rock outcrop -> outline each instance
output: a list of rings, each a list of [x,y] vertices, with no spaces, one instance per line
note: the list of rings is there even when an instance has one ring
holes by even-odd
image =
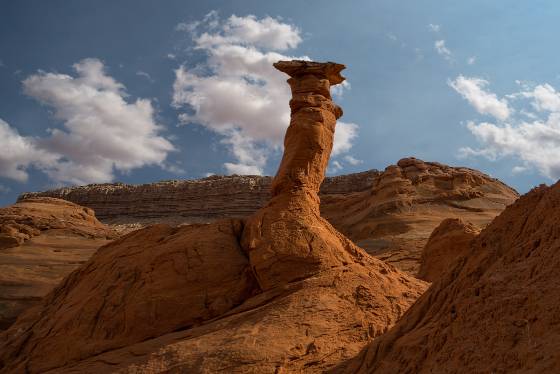
[[[433,162],[426,162],[413,158],[406,158],[386,168],[375,180],[371,190],[352,194],[345,199],[325,197],[322,206],[322,214],[335,227],[371,254],[408,272],[416,274],[419,268],[422,251],[432,231],[446,218],[459,218],[481,228],[485,226],[507,206],[518,198],[517,192],[501,182],[473,169],[463,168],[456,168]]]
[[[55,229],[66,230],[75,234],[95,238],[104,238],[115,234],[108,234],[108,228],[97,220],[92,209],[80,206],[64,200],[45,197],[38,197],[25,200],[4,208],[0,208],[0,250],[18,246],[42,232]]]
[[[463,256],[468,256],[472,240],[480,233],[480,229],[469,223],[458,219],[445,219],[432,233],[427,243],[422,252],[420,268],[417,277],[429,282],[433,282],[443,275],[447,271],[451,270],[458,259]]]
[[[253,267],[261,288],[268,289],[332,268],[346,265],[353,262],[353,258],[362,255],[349,240],[341,235],[320,215],[318,191],[323,181],[333,144],[336,120],[342,115],[342,110],[331,101],[329,86],[343,82],[340,72],[345,66],[336,64],[316,65],[305,62],[280,62],[273,65],[278,69],[290,75],[289,83],[292,91],[292,98],[290,102],[291,120],[285,136],[283,157],[278,171],[272,183],[272,197],[266,206],[260,209],[248,219],[243,235],[243,245],[248,249]]]
[[[482,228],[519,196],[516,192],[501,182],[475,170],[406,158],[380,172],[373,170],[360,173],[325,178],[320,190],[321,213],[333,226],[370,253],[412,274],[416,274],[419,268],[422,250],[432,232],[444,218],[458,218],[471,222],[478,228]],[[142,227],[149,223],[166,223],[171,224],[212,222],[218,219],[246,217],[265,205],[271,194],[271,177],[249,176],[213,177],[198,180],[162,182],[137,186],[118,184],[90,185],[22,195],[21,200],[33,196],[51,196],[65,199],[94,209],[103,222],[125,231]]]
[[[469,255],[457,262],[454,268],[434,283],[431,287],[390,331],[372,344],[345,369],[348,373],[550,373],[560,372],[560,363],[557,348],[560,344],[558,329],[560,322],[560,279],[557,274],[560,263],[560,183],[550,187],[542,186],[533,190],[510,206],[472,241]]]
[[[278,63],[277,67],[291,75],[290,84],[293,90],[292,119],[286,137],[285,154],[272,188],[273,196],[269,203],[246,220],[232,220],[175,228],[159,225],[134,232],[100,249],[89,262],[71,274],[36,307],[26,313],[8,330],[0,336],[0,368],[6,373],[55,371],[88,373],[111,372],[179,372],[200,373],[323,372],[355,355],[370,341],[385,332],[424,291],[426,284],[369,255],[346,238],[320,217],[318,193],[331,149],[336,118],[342,113],[330,100],[329,86],[341,82],[341,64],[294,61]]]
[[[11,325],[22,311],[39,302],[42,296],[46,295],[58,282],[90,257],[97,248],[117,236],[114,231],[97,220],[92,210],[63,200],[51,198],[34,198],[0,209],[0,265],[0,331]]]
[[[32,197],[53,197],[67,200],[93,209],[99,219],[108,224],[141,224],[166,223],[172,224],[187,223],[207,223],[226,218],[245,218],[266,204],[270,197],[270,186],[273,178],[268,176],[212,176],[197,180],[177,180],[138,185],[117,183],[95,184],[84,186],[67,187],[43,192],[23,193],[17,201],[22,201]],[[380,173],[375,170],[370,170],[365,172],[326,178],[321,187],[321,195],[343,195],[371,189],[374,177]]]

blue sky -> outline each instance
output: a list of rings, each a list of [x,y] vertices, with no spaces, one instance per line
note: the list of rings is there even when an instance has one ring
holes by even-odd
[[[552,1],[513,2],[509,1],[367,1],[277,2],[255,1],[31,1],[3,1],[0,20],[0,206],[12,203],[19,193],[72,184],[117,181],[141,184],[164,179],[200,178],[210,174],[247,173],[274,174],[281,154],[281,139],[286,126],[289,93],[284,76],[270,68],[270,62],[283,56],[335,61],[346,64],[347,85],[338,90],[335,100],[344,108],[329,173],[338,174],[385,167],[406,156],[479,169],[524,192],[541,183],[551,183],[560,177],[560,95],[555,89],[560,86],[560,52],[554,47],[559,31],[560,4]]]

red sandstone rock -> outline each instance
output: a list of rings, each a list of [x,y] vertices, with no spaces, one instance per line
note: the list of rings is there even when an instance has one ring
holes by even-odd
[[[83,266],[71,274],[35,308],[27,312],[7,331],[0,336],[0,367],[7,373],[46,371],[92,373],[113,371],[153,373],[160,372],[227,372],[231,373],[292,372],[323,372],[357,354],[368,342],[388,329],[425,289],[426,284],[370,256],[347,239],[320,217],[318,193],[331,149],[336,116],[341,113],[330,100],[328,78],[337,83],[340,65],[295,62],[278,65],[295,74],[291,82],[295,95],[292,121],[286,137],[285,157],[273,184],[273,199],[247,221],[242,229],[242,222],[232,220],[175,229],[163,226],[142,229],[102,248]],[[307,101],[299,96],[301,90],[314,96]]]
[[[408,272],[415,275],[419,269],[421,253],[431,233],[441,221],[447,218],[460,218],[480,228],[485,226],[508,205],[517,199],[518,193],[501,182],[475,170],[422,161],[414,158],[405,158],[381,172],[373,170],[360,173],[324,178],[319,195],[321,202],[321,214],[336,228],[371,254]],[[39,193],[25,194],[21,198],[29,196],[49,196],[63,198],[94,209],[102,221],[125,231],[139,228],[151,223],[164,223],[171,224],[212,222],[218,219],[247,217],[266,204],[270,196],[271,177],[249,176],[213,176],[205,179],[186,181],[170,181],[141,185],[107,184],[73,187]]]
[[[63,200],[50,198],[32,198],[8,207],[0,209],[0,287],[0,331],[11,325],[22,311],[39,302],[42,296],[46,295],[60,280],[87,260],[97,248],[116,237],[116,233],[96,219],[92,210]]]
[[[341,365],[339,369],[351,373],[554,373],[560,371],[560,360],[558,355],[560,315],[560,279],[557,274],[560,263],[560,183],[550,187],[542,186],[533,190],[510,206],[473,240],[469,255],[457,262],[454,268],[434,283],[431,287],[390,331],[372,344],[349,365]]]
[[[473,169],[452,167],[433,162],[426,162],[413,158],[404,158],[395,165],[387,167],[384,172],[375,178],[371,190],[352,194],[344,198],[328,197],[323,198],[321,213],[335,227],[371,254],[412,274],[416,274],[419,268],[422,251],[432,231],[446,218],[458,218],[470,222],[478,228],[484,227],[507,206],[518,198],[517,192],[501,182]]]
[[[345,79],[339,73],[345,66],[332,63],[320,64],[302,61],[282,62],[274,64],[277,69],[292,75],[288,82],[292,90],[291,109],[291,121],[284,140],[284,154],[278,171],[272,183],[272,200],[248,219],[243,234],[243,246],[248,249],[253,268],[261,288],[267,289],[309,276],[324,270],[349,264],[366,255],[358,249],[351,242],[336,231],[326,220],[320,217],[318,192],[324,177],[333,143],[336,120],[343,112],[332,102],[330,95],[330,85],[340,83]]]
[[[158,225],[134,232],[100,249],[87,264],[74,272],[44,299],[40,308],[30,310],[5,336],[5,347],[18,348],[14,351],[6,350],[13,355],[3,359],[10,362],[9,369],[18,372],[25,366],[32,372],[42,372],[80,360],[102,352],[136,343],[181,329],[191,328],[224,313],[250,296],[256,289],[247,259],[237,240],[243,227],[240,221],[224,221],[211,225],[197,225],[174,228],[164,225]]]
[[[466,223],[459,219],[454,219],[451,218],[443,220],[440,224],[432,233],[426,245],[423,250],[420,267],[418,274],[418,278],[425,280],[429,282],[433,282],[443,275],[447,271],[453,268],[456,261],[463,256],[468,256],[471,242],[479,234],[480,229],[467,222]]]
[[[64,200],[45,197],[38,197],[20,201],[16,204],[0,209],[0,250],[20,245],[31,238],[38,235],[43,231],[54,229],[64,229],[69,230],[79,235],[93,237],[105,237],[109,236],[107,227],[100,223],[96,218],[92,209],[80,206]]]

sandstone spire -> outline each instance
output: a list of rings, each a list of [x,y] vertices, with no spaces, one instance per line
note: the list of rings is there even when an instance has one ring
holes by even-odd
[[[301,278],[322,270],[350,263],[363,254],[350,241],[339,233],[325,220],[320,216],[318,192],[324,177],[333,144],[336,121],[342,114],[342,110],[331,101],[330,86],[338,84],[345,80],[339,73],[346,67],[332,62],[322,63],[303,61],[281,61],[274,64],[275,68],[290,75],[288,82],[292,90],[291,109],[291,121],[285,137],[283,158],[272,185],[272,198],[268,204],[248,219],[244,232],[242,244],[249,252],[253,269],[261,287],[266,289]]]
[[[336,121],[342,114],[342,109],[332,102],[330,92],[330,86],[343,82],[345,78],[339,74],[346,66],[330,62],[322,63],[303,61],[281,61],[274,64],[275,68],[291,76],[288,80],[292,93],[292,98],[290,102],[291,114],[290,125],[286,133],[284,144],[285,149],[282,161],[272,186],[273,196],[284,193],[304,192],[311,195],[316,200],[319,188],[322,183],[332,148]]]
[[[157,372],[170,371],[194,373],[213,372],[327,372],[355,355],[370,341],[388,329],[425,289],[426,284],[366,254],[319,216],[318,192],[331,150],[336,119],[342,112],[330,100],[329,86],[343,81],[339,73],[343,66],[331,63],[322,64],[296,61],[276,64],[278,68],[289,73],[294,98],[291,102],[292,119],[286,138],[286,151],[274,183],[273,196],[266,206],[244,221],[231,219],[208,224],[175,227],[156,225],[133,232],[98,250],[90,260],[68,276],[34,308],[29,309],[10,329],[0,335],[0,372],[5,373],[73,372],[88,373],[111,372]]]

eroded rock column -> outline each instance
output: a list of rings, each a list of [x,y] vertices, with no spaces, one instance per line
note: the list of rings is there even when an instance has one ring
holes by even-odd
[[[331,100],[330,87],[345,81],[340,72],[346,67],[342,64],[301,61],[281,61],[274,64],[277,69],[289,75],[288,82],[292,90],[291,109],[291,121],[285,137],[283,158],[272,184],[272,198],[268,204],[248,219],[243,235],[242,244],[249,253],[251,264],[258,281],[263,290],[309,276],[322,270],[351,263],[362,253],[346,238],[335,230],[327,221],[320,217],[318,192],[324,177],[333,144],[336,121],[342,114],[342,110]]]

